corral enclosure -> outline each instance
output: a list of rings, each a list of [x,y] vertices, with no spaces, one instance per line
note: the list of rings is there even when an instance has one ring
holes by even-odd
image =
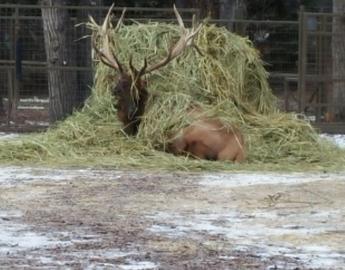
[[[102,169],[62,169],[0,166],[0,202],[2,206],[0,213],[0,264],[6,268],[40,268],[59,269],[63,268],[136,269],[156,270],[161,269],[203,269],[207,270],[234,269],[341,269],[345,262],[344,251],[344,176],[340,173],[327,173],[325,169],[319,173],[289,173],[249,172],[213,173],[151,172],[155,169],[176,169],[175,160],[171,157],[162,162],[163,155],[158,157],[163,166],[152,167],[148,161],[155,158],[152,153],[145,152],[147,158],[140,161],[150,170],[130,171]],[[93,149],[92,143],[93,137],[80,136],[67,145],[58,140],[74,133],[97,132],[101,144],[107,144],[105,134],[109,131],[105,124],[109,99],[101,95],[104,99],[99,109],[75,116],[67,122],[53,138],[67,164],[72,161],[62,154],[65,149],[77,144],[84,144],[91,140],[89,147],[90,155],[82,161],[83,165],[114,165],[116,158],[105,162],[104,157],[97,157],[98,163],[87,160],[98,153],[101,148]],[[40,153],[54,151],[54,145],[50,149],[43,137],[33,139],[21,138]],[[132,157],[127,156],[130,165],[139,168],[134,157],[144,150],[133,141],[129,141],[132,148],[128,149]],[[6,136],[5,140],[13,139],[13,145],[5,155],[9,158],[22,139],[17,135],[13,138]],[[221,165],[194,163],[194,169],[223,169]],[[91,116],[99,125],[96,130],[93,122],[88,126],[83,125],[76,129],[78,123],[89,123]],[[25,159],[30,153],[24,146],[18,156]],[[109,70],[98,64],[98,72],[106,76]],[[79,152],[65,152],[74,158]],[[190,165],[184,161],[179,169]],[[259,170],[268,168],[260,163]],[[39,156],[33,163],[42,162]],[[117,155],[126,154],[115,149]],[[313,170],[318,168],[319,164],[315,162]],[[114,135],[116,129],[112,128],[110,134]],[[119,143],[118,139],[112,138],[112,142]],[[245,166],[234,169],[244,169],[249,168]],[[99,111],[104,112],[98,119]],[[115,126],[112,119],[110,127]]]
[[[73,76],[77,76],[76,87],[77,91],[76,98],[78,102],[82,102],[90,93],[90,88],[93,80],[90,44],[87,40],[81,38],[88,33],[83,24],[78,27],[74,25],[87,21],[87,15],[91,14],[97,19],[103,18],[108,7],[60,7],[68,10],[71,20],[69,27],[71,43],[75,52],[74,58],[64,66],[47,67],[44,46],[41,10],[39,6],[10,5],[0,5],[0,91],[2,102],[2,110],[6,112],[1,118],[2,129],[13,127],[17,129],[33,126],[38,127],[48,125],[48,94],[47,71],[52,68],[68,70]],[[270,84],[275,94],[281,98],[281,109],[288,111],[295,111],[305,113],[310,120],[331,132],[342,132],[343,119],[339,117],[330,117],[330,112],[333,105],[330,98],[333,86],[339,79],[333,77],[330,60],[332,36],[336,35],[332,30],[332,14],[307,13],[301,10],[298,21],[270,21],[248,20],[227,21],[215,20],[210,22],[225,26],[241,35],[249,37],[260,52],[270,74]],[[128,8],[125,22],[129,23],[132,18],[139,21],[174,21],[173,9],[135,8]],[[190,22],[193,14],[199,15],[199,9],[181,9],[180,11],[185,21]],[[122,10],[116,9],[115,13],[119,15]]]
[[[85,107],[45,133],[4,138],[0,143],[0,205],[0,265],[9,269],[34,268],[59,269],[63,268],[132,269],[208,269],[342,269],[345,262],[344,249],[344,176],[345,152],[321,139],[306,121],[297,118],[295,114],[286,114],[278,111],[260,58],[248,39],[230,33],[224,29],[213,25],[204,27],[196,43],[205,55],[201,57],[192,48],[168,67],[148,76],[148,88],[153,95],[138,137],[125,137],[117,120],[111,92],[115,72],[101,63],[95,63],[95,86]],[[183,124],[186,106],[196,102],[210,114],[221,118],[224,123],[236,124],[244,133],[248,150],[248,160],[242,164],[206,161],[174,156],[163,151],[168,129]],[[147,52],[150,64],[164,55],[169,44],[179,37],[177,25],[161,23],[133,24],[128,22],[117,32],[110,32],[113,49],[127,48],[118,52],[118,56],[126,65],[130,53],[134,51],[134,65],[139,68]],[[38,99],[20,100],[42,112],[47,106],[47,93],[40,94],[33,87],[31,95]],[[93,77],[89,66],[60,67],[72,72],[78,71],[81,83]],[[10,67],[9,85],[17,86],[13,76],[21,70],[13,61],[2,66],[5,71]],[[104,37],[96,25],[91,25],[101,48]],[[43,63],[36,71],[41,70],[45,86],[46,67]],[[35,65],[22,61],[22,71]],[[291,75],[288,87],[293,87],[297,79]],[[284,81],[276,80],[275,85],[285,85]],[[3,164],[18,164],[26,166],[7,166]],[[162,11],[173,16],[170,9]],[[276,173],[262,170],[279,170]],[[307,82],[305,92],[309,91]]]
[[[277,109],[276,98],[273,94],[267,80],[269,75],[264,68],[259,52],[248,38],[229,32],[227,28],[204,24],[195,42],[202,54],[191,48],[167,66],[147,76],[148,88],[150,96],[137,137],[125,137],[116,116],[115,100],[111,93],[116,78],[114,70],[101,63],[95,65],[95,82],[92,93],[83,109],[78,111],[46,133],[30,136],[21,142],[5,143],[0,154],[1,161],[12,163],[21,162],[29,163],[36,162],[52,164],[87,165],[102,166],[109,165],[118,168],[152,168],[172,170],[232,170],[237,168],[248,169],[266,168],[274,170],[291,167],[295,169],[325,169],[342,169],[344,160],[343,151],[321,140],[316,132],[307,121],[300,119],[296,115],[282,112]],[[247,153],[247,161],[245,165],[234,165],[230,163],[205,161],[173,156],[165,151],[173,135],[191,122],[185,114],[192,105],[201,108],[205,117],[219,119],[228,130],[233,126],[241,130],[245,138]],[[179,37],[181,33],[177,24],[161,22],[129,23],[122,24],[118,31],[113,30],[105,31],[93,21],[87,25],[93,30],[97,45],[103,47],[105,43],[113,48],[121,62],[127,64],[131,54],[133,58],[133,64],[138,68],[146,56],[149,64],[155,63],[165,55],[168,49]]]

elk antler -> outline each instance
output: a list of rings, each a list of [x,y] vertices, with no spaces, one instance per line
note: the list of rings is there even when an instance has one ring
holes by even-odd
[[[145,57],[144,61],[144,65],[143,66],[139,71],[133,66],[132,59],[133,58],[132,55],[130,55],[129,66],[134,76],[137,78],[138,78],[145,74],[144,73],[147,67],[147,60]]]
[[[201,29],[202,25],[203,24],[200,24],[196,27],[193,26],[191,30],[185,28],[183,21],[175,5],[173,7],[181,32],[181,36],[177,43],[171,46],[168,51],[168,55],[163,59],[157,63],[150,66],[146,69],[143,70],[141,75],[143,75],[149,73],[166,65],[171,61],[182,53],[187,47],[192,46],[196,47],[199,53],[200,51],[193,42],[194,38]]]
[[[99,56],[100,60],[107,66],[119,71],[120,73],[124,73],[123,67],[122,66],[115,54],[111,52],[109,44],[109,41],[108,28],[110,24],[110,14],[114,7],[114,4],[112,4],[101,27],[100,26],[101,35],[105,35],[103,42],[103,47],[102,49],[98,49],[96,44],[95,37],[94,35],[92,38],[92,44],[94,49]],[[123,9],[122,14],[119,20],[118,21],[114,31],[118,30],[123,20],[126,9]]]

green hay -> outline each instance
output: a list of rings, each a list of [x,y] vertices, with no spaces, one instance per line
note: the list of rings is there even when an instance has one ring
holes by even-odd
[[[95,82],[92,94],[83,109],[44,133],[27,136],[19,141],[5,141],[0,143],[0,159],[3,163],[20,164],[38,164],[76,166],[107,166],[124,169],[133,168],[165,170],[283,170],[342,170],[345,160],[343,151],[320,139],[315,131],[307,122],[297,119],[296,115],[283,113],[277,109],[276,100],[267,82],[267,75],[257,51],[253,47],[249,40],[230,33],[225,29],[210,25],[203,27],[195,42],[204,54],[200,56],[194,49],[189,49],[181,56],[165,67],[148,76],[148,89],[151,95],[138,135],[134,137],[127,137],[123,132],[116,116],[114,99],[109,92],[116,82],[114,71],[102,64],[96,64]],[[213,162],[172,155],[164,152],[167,143],[172,136],[191,121],[186,115],[186,111],[192,104],[202,108],[207,116],[217,116],[227,125],[234,125],[241,129],[245,138],[248,155],[247,161],[242,164],[234,164],[227,162]],[[179,38],[179,30],[176,25],[159,23],[138,24],[134,23],[120,28],[118,33],[110,32],[112,45],[122,63],[127,64],[132,53],[135,67],[140,68],[146,56],[150,64],[165,56],[169,45]],[[99,34],[99,28],[91,24],[91,28]],[[97,41],[102,43],[102,35]]]

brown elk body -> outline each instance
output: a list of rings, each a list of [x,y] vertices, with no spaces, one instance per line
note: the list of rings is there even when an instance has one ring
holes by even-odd
[[[241,162],[245,159],[244,140],[243,136],[239,130],[233,127],[225,127],[223,123],[219,119],[211,118],[201,118],[200,120],[196,120],[191,124],[182,130],[178,136],[173,139],[169,146],[169,150],[175,154],[189,154],[197,158],[209,160],[213,160],[230,161]],[[191,114],[195,116],[195,112]]]
[[[146,82],[143,78],[143,76],[166,65],[175,58],[179,56],[188,47],[195,47],[200,54],[200,52],[193,42],[194,38],[201,28],[201,25],[188,29],[185,28],[181,17],[174,5],[174,11],[178,21],[181,31],[181,36],[177,43],[171,46],[166,57],[149,67],[145,58],[143,68],[138,70],[132,65],[132,56],[129,61],[129,71],[125,71],[122,65],[110,49],[108,31],[110,14],[112,10],[112,5],[102,26],[101,33],[105,34],[102,49],[98,49],[95,40],[93,36],[93,46],[101,61],[106,65],[118,71],[119,77],[116,85],[112,92],[118,102],[115,105],[117,112],[117,116],[124,126],[123,130],[129,135],[136,135],[141,121],[141,118],[144,113],[149,94],[146,88]],[[228,132],[218,120],[202,119],[194,123],[182,131],[182,135],[177,137],[171,146],[171,152],[177,154],[188,152],[198,158],[214,160],[231,160],[240,161],[244,159],[243,144],[243,140],[242,136],[238,131],[234,132]],[[124,15],[124,11],[115,29],[119,27]]]

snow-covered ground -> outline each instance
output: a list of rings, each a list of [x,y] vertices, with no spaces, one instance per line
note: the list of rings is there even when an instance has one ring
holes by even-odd
[[[324,138],[332,142],[341,148],[345,149],[345,134],[321,134],[320,137],[323,138]]]
[[[37,265],[47,267],[55,265],[67,266],[71,261],[86,261],[85,269],[95,269],[99,267],[118,267],[115,269],[159,269],[160,261],[146,259],[144,255],[135,249],[125,249],[121,246],[106,249],[92,248],[86,251],[79,251],[70,255],[67,251],[61,255],[63,259],[49,252],[55,249],[70,248],[80,244],[91,245],[100,240],[99,236],[75,228],[73,232],[52,229],[48,232],[42,232],[33,225],[22,221],[31,217],[25,216],[25,202],[38,200],[39,196],[43,200],[59,193],[61,188],[67,190],[85,180],[99,184],[103,196],[110,199],[104,201],[115,205],[119,203],[130,209],[131,215],[137,216],[140,224],[149,221],[145,230],[153,239],[162,237],[173,246],[176,241],[199,241],[211,246],[220,242],[224,251],[230,255],[220,255],[213,260],[236,260],[236,253],[253,254],[264,263],[274,260],[275,264],[270,269],[297,269],[300,265],[313,269],[345,269],[344,233],[345,229],[344,187],[345,175],[341,173],[326,174],[320,173],[226,173],[191,175],[151,174],[106,170],[78,169],[44,169],[25,167],[0,167],[0,202],[5,202],[9,197],[13,204],[7,209],[5,204],[0,204],[0,264],[5,261],[9,253],[19,260],[22,252],[30,254],[31,258],[38,258]],[[148,198],[137,206],[130,208],[131,199],[124,203],[119,195],[107,193],[103,186],[112,183],[120,183],[124,179],[130,180],[126,187],[131,188],[131,181],[136,184],[133,194],[139,190],[138,184],[145,191],[145,179],[151,179],[150,189],[158,191],[157,198],[161,196],[172,203],[155,210],[159,204],[154,201],[147,212],[135,212],[145,203],[149,203],[150,196],[138,194]],[[195,193],[182,191],[183,195],[173,194],[170,190],[163,196],[159,190],[167,187],[178,190],[183,186],[197,185]],[[345,149],[345,135],[323,134],[319,136],[328,140]],[[0,132],[0,140],[20,139],[20,134]],[[67,202],[62,201],[60,205],[49,206],[50,212],[68,207]],[[49,195],[39,189],[50,185],[56,185],[56,190]],[[37,184],[38,190],[33,189],[26,193],[21,191]],[[183,184],[184,179],[192,180],[187,185]],[[96,258],[95,262],[87,261],[89,257]],[[162,179],[171,179],[167,184]],[[12,189],[18,191],[8,192]]]
[[[5,140],[19,138],[20,136],[20,134],[16,133],[10,133],[0,132],[0,140]]]
[[[13,166],[0,168],[0,263],[6,260],[8,254],[23,261],[22,254],[36,261],[37,267],[50,267],[59,265],[63,268],[74,262],[84,261],[84,269],[102,269],[106,266],[116,269],[158,269],[162,263],[160,255],[174,253],[178,261],[181,250],[175,246],[180,243],[183,252],[191,252],[188,248],[194,243],[198,243],[192,250],[200,248],[200,252],[205,249],[215,250],[206,261],[237,261],[242,255],[259,260],[255,263],[264,265],[273,262],[272,267],[259,269],[340,269],[345,265],[345,200],[345,175],[340,173],[244,173],[188,174],[150,173],[84,169],[45,169]],[[103,244],[102,236],[108,236],[111,240],[119,238],[120,242],[111,246]],[[133,235],[128,241],[137,248],[123,244],[121,238]],[[129,235],[129,229],[140,224],[139,235],[133,229]],[[106,227],[105,232],[99,229],[103,221]],[[149,250],[154,256],[146,256],[144,250]],[[102,214],[102,208],[109,212],[109,216]],[[84,220],[83,210],[90,216]],[[42,222],[50,214],[52,219]],[[110,224],[115,227],[108,232]],[[226,268],[208,268],[213,269],[230,269]],[[32,223],[25,222],[33,219]]]

